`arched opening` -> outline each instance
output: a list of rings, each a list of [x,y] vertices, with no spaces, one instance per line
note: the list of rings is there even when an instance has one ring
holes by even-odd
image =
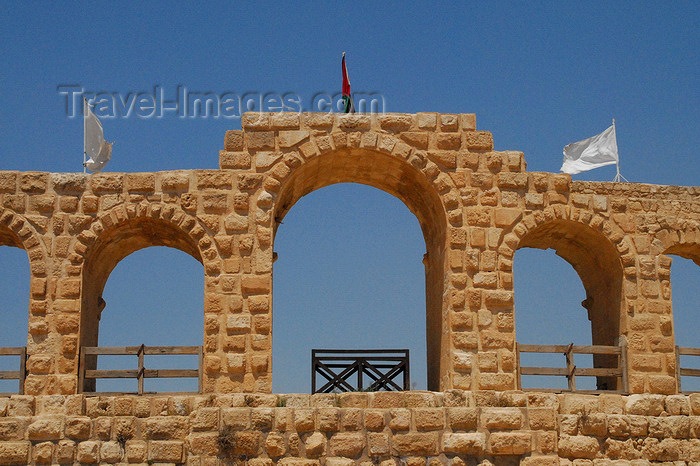
[[[112,346],[172,346],[201,345],[203,333],[203,269],[199,252],[195,241],[175,225],[159,219],[139,218],[115,226],[105,231],[87,253],[82,279],[81,347]],[[100,369],[110,369],[110,365],[120,364],[119,357],[100,356]],[[122,388],[134,381],[118,382],[105,381],[105,387],[117,387],[110,391],[133,391]],[[85,356],[85,369],[98,369],[97,356]],[[83,391],[104,390],[91,379],[85,379]],[[150,381],[162,391],[193,391],[189,389],[164,390],[175,384]],[[166,246],[157,249],[150,246]],[[102,367],[103,359],[107,366]]]
[[[311,349],[410,349],[411,386],[416,389],[426,389],[425,274],[422,262],[425,246],[416,217],[396,198],[374,188],[356,184],[338,184],[321,189],[301,199],[286,217],[276,236],[275,249],[279,256],[275,264],[274,288],[273,373],[273,391],[279,393],[304,393],[310,390],[309,370]]]
[[[384,154],[367,150],[340,150],[310,159],[300,166],[295,168],[291,175],[284,181],[275,206],[275,231],[293,205],[303,196],[323,187],[339,183],[356,183],[371,186],[395,196],[415,215],[422,230],[426,253],[423,261],[425,270],[426,321],[427,386],[428,390],[439,390],[440,379],[447,371],[448,354],[441,354],[441,348],[447,347],[447,332],[443,331],[442,309],[444,284],[446,215],[439,196],[425,175],[403,160]]]
[[[589,226],[573,221],[560,219],[548,222],[529,231],[522,239],[518,248],[552,249],[554,253],[572,266],[578,277],[550,253],[516,253],[514,278],[515,290],[517,342],[550,345],[555,344],[596,345],[615,346],[619,344],[621,303],[622,297],[622,267],[618,253],[612,243],[600,233]],[[615,368],[618,364],[618,355],[593,355],[592,362],[594,368]],[[613,377],[597,377],[596,386],[597,390],[613,390],[618,388],[620,381]],[[586,357],[577,355],[578,366],[586,362]],[[586,309],[571,309],[575,301],[581,304]],[[585,317],[590,323],[590,330],[581,328],[585,323]],[[594,388],[582,384],[579,388]],[[546,286],[541,286],[539,282],[546,282]],[[550,341],[560,337],[562,341]]]
[[[0,303],[0,347],[23,347],[27,346],[28,328],[28,322],[30,271],[28,256],[22,245],[21,240],[10,230],[0,224],[0,294],[1,298]],[[0,359],[0,371],[18,371],[20,366],[20,355],[2,355]],[[19,380],[0,380],[0,393],[19,393]]]
[[[673,256],[670,271],[670,280],[673,311],[672,329],[670,325],[663,325],[661,339],[670,339],[672,333],[675,338],[675,345],[680,348],[700,348],[700,326],[697,319],[700,314],[700,307],[698,303],[697,291],[700,283],[700,244],[678,244],[667,249],[664,254]],[[700,377],[681,374],[679,391],[686,392],[700,392]],[[685,355],[681,354],[678,361],[681,369],[700,370],[700,356]]]

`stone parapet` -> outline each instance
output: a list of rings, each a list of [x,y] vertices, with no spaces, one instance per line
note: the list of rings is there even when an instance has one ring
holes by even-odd
[[[447,392],[356,393],[317,395],[228,394],[224,395],[87,397],[82,395],[64,396],[15,396],[0,399],[0,464],[67,463],[177,463],[199,465],[246,461],[250,464],[475,464],[486,460],[493,464],[566,465],[577,464],[606,464],[645,464],[660,462],[677,465],[700,461],[700,395],[585,395],[508,391],[504,392],[451,390]]]

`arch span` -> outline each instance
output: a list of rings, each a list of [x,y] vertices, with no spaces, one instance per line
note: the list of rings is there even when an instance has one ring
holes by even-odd
[[[105,222],[104,218],[112,218],[107,215],[93,224],[94,241],[89,245],[85,253],[82,271],[80,341],[80,346],[98,346],[100,314],[105,305],[101,295],[111,272],[122,259],[143,248],[154,246],[166,246],[181,250],[202,263],[202,254],[194,237],[177,223],[169,219],[144,215],[126,218],[116,223]],[[96,360],[86,361],[87,368],[94,368]],[[93,386],[82,389],[94,390]],[[95,384],[94,380],[86,383]]]
[[[592,341],[593,345],[617,345],[620,332],[620,326],[623,304],[623,268],[619,253],[612,241],[600,231],[587,224],[564,218],[555,218],[536,225],[524,234],[517,245],[516,249],[527,248],[552,249],[572,266],[580,278],[586,292],[586,298],[581,304],[587,311],[591,323]],[[594,355],[594,367],[615,367],[617,362],[614,357]],[[597,383],[599,389],[615,389],[618,383],[615,379],[599,377]]]
[[[276,200],[274,212],[276,228],[289,210],[301,197],[323,187],[338,183],[356,183],[368,185],[386,192],[400,199],[418,219],[425,240],[427,253],[424,262],[426,270],[426,325],[428,378],[428,390],[438,390],[441,377],[448,371],[447,363],[449,355],[441,353],[441,349],[450,347],[444,339],[448,338],[443,328],[443,294],[445,287],[445,255],[447,222],[445,209],[440,196],[428,178],[405,160],[382,152],[364,149],[343,149],[328,152],[308,160],[294,168],[283,182]]]

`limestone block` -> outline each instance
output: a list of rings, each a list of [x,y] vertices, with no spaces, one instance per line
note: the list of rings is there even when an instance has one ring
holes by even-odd
[[[145,438],[155,440],[163,440],[183,438],[188,433],[189,427],[188,418],[181,416],[155,416],[145,420],[143,427],[143,433]]]
[[[558,446],[560,455],[569,458],[587,458],[591,459],[596,457],[600,450],[600,445],[598,439],[592,437],[582,436],[576,436],[562,435],[559,440]]]
[[[285,455],[286,451],[286,445],[284,436],[281,434],[276,432],[272,432],[267,435],[264,446],[267,453],[271,458],[278,458]]]
[[[433,456],[438,454],[439,444],[439,433],[435,432],[426,432],[422,433],[414,432],[402,434],[395,434],[392,438],[391,447],[392,445],[392,454],[396,456]]]
[[[478,432],[472,433],[443,433],[443,451],[448,454],[477,455],[482,455],[486,449],[486,438],[484,433]]]
[[[82,463],[97,463],[99,460],[99,446],[100,442],[94,441],[85,441],[78,444],[77,456],[77,460]]]
[[[326,445],[326,438],[321,432],[315,432],[305,439],[305,447],[306,455],[312,458],[317,458],[325,453]]]
[[[376,392],[372,394],[371,407],[374,408],[399,408],[405,406],[405,401],[402,392]]]
[[[340,415],[340,411],[336,408],[324,408],[318,410],[317,419],[318,417],[318,429],[322,432],[337,432],[339,429]]]
[[[368,409],[364,411],[364,424],[366,429],[370,431],[383,431],[386,424],[385,417],[385,411],[378,409]]]
[[[86,417],[74,417],[72,418],[68,418],[65,422],[65,436],[77,440],[87,440],[90,435],[91,426],[91,422],[90,418]]]
[[[216,431],[212,433],[195,433],[191,434],[187,437],[188,449],[189,453],[196,455],[215,456],[220,453],[218,443],[219,435]]]
[[[391,419],[389,423],[390,428],[395,431],[405,431],[410,429],[411,425],[411,411],[407,409],[401,408],[396,408],[390,410]]]
[[[246,145],[248,149],[275,149],[275,141],[274,132],[266,131],[257,131],[255,132],[246,132],[245,137]]]
[[[127,191],[132,192],[146,193],[155,191],[155,174],[151,173],[131,173],[126,175],[125,182]]]
[[[16,192],[17,188],[17,172],[0,172],[0,193],[12,193]],[[58,175],[54,175],[54,178]]]
[[[227,331],[232,332],[237,332],[246,333],[250,331],[251,325],[251,316],[246,314],[235,314],[227,316],[226,327]]]
[[[357,458],[363,451],[366,445],[365,434],[352,432],[344,432],[340,433],[337,433],[332,436],[329,443],[329,451],[332,456],[340,456],[350,458]]]
[[[57,440],[61,438],[63,431],[63,418],[58,416],[52,417],[46,417],[34,418],[33,422],[27,427],[27,436],[29,440]]]
[[[250,457],[258,456],[262,445],[262,432],[252,431],[242,431],[240,432],[236,432],[235,437],[235,446],[234,451],[236,455],[244,455]]]
[[[413,119],[412,115],[406,114],[383,114],[379,118],[380,127],[385,130],[396,133],[409,130],[413,124]]]
[[[55,453],[56,461],[60,464],[72,463],[75,459],[76,449],[75,442],[68,440],[60,440],[55,449]],[[0,457],[2,456],[0,453]]]
[[[413,412],[414,425],[416,430],[421,431],[442,430],[445,426],[445,411],[441,408],[416,408]]]
[[[425,130],[432,130],[436,128],[437,124],[437,113],[418,113],[416,115],[417,123],[419,128]]]
[[[579,421],[579,429],[581,434],[599,437],[605,437],[607,430],[606,420],[607,416],[603,413],[587,413],[589,414],[582,415]]]
[[[184,442],[175,440],[163,441],[157,441],[155,440],[148,443],[148,460],[156,462],[161,462],[178,463],[182,462]]]
[[[489,434],[489,450],[496,455],[520,455],[528,453],[532,450],[532,435],[528,432],[497,432]]]
[[[521,459],[520,466],[561,466],[560,460],[557,456],[532,456]]]
[[[481,424],[491,431],[498,430],[512,430],[521,429],[523,422],[523,417],[519,408],[483,408],[481,415]]]
[[[219,151],[219,167],[222,169],[249,169],[252,163],[252,159],[249,153],[244,151]]]
[[[225,142],[224,146],[227,151],[239,151],[244,149],[243,130],[230,130],[225,132]]]
[[[436,145],[438,149],[454,151],[459,150],[461,146],[462,140],[462,136],[458,133],[439,133],[435,135],[436,139]],[[451,164],[450,168],[456,168],[456,162]]]
[[[30,442],[0,442],[0,464],[27,464],[29,460]]]
[[[25,420],[20,420],[20,418],[11,418],[9,419],[0,419],[0,441],[9,440],[20,440],[24,439],[24,435],[29,419]]]
[[[103,442],[100,447],[100,458],[102,462],[113,463],[117,463],[122,459],[123,455],[123,451],[121,445],[115,441],[111,441],[107,442]]]
[[[502,172],[498,174],[498,179],[497,183],[500,188],[521,189],[526,189],[528,184],[528,175],[525,173],[516,173]]]
[[[270,124],[273,129],[289,129],[298,128],[300,124],[300,118],[298,113],[290,112],[280,112],[271,114],[270,119]]]
[[[19,182],[19,186],[22,191],[29,193],[41,193],[46,191],[49,179],[49,173],[33,172],[20,173]]]
[[[254,131],[262,129],[268,129],[270,126],[270,114],[261,112],[245,112],[241,117],[241,125],[244,130],[250,130]]]
[[[626,402],[625,409],[626,413],[630,414],[650,416],[658,416],[664,409],[664,398],[662,395],[640,394],[629,395]]]
[[[555,409],[549,408],[529,408],[527,412],[528,416],[530,429],[537,430],[554,430],[557,426],[557,413]]]

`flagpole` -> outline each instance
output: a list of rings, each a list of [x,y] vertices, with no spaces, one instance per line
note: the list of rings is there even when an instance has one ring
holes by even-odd
[[[86,164],[87,160],[86,155],[86,133],[87,105],[87,101],[84,97],[83,113],[84,127],[84,138],[83,142],[84,142],[83,164],[83,173],[86,173]]]
[[[621,182],[624,180],[625,182],[629,182],[627,179],[622,176],[620,172],[619,161],[619,148],[618,151],[618,159],[616,163],[616,175],[613,180],[613,182]],[[616,146],[617,144],[616,133],[615,118],[612,118],[612,124],[615,134]]]

